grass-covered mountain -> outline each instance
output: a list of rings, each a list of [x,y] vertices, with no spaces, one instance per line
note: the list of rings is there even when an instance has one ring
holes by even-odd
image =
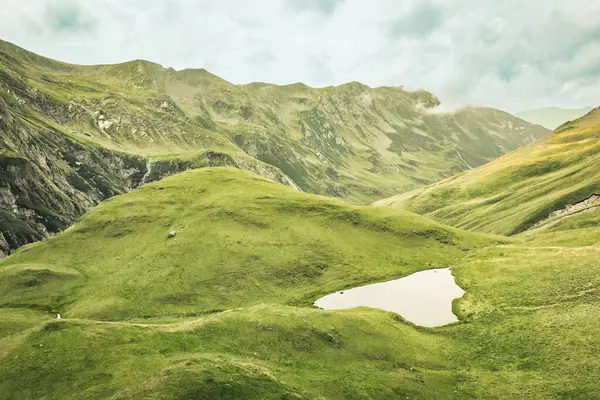
[[[447,267],[464,258],[467,250],[494,243],[496,239],[449,228],[418,215],[402,211],[350,206],[335,200],[296,191],[253,174],[229,168],[191,170],[103,202],[65,232],[47,240],[24,247],[0,263],[0,394],[25,398],[334,398],[360,394],[365,396],[426,394],[426,389],[419,381],[425,374],[434,386],[450,382],[444,360],[446,339],[418,330],[389,313],[358,311],[327,313],[310,306],[320,295],[350,286],[402,276],[427,267]],[[60,323],[47,320],[58,311],[64,316]],[[178,233],[171,239],[167,234],[174,229]]]
[[[234,85],[204,70],[175,70],[145,61],[134,61],[117,65],[81,66],[66,64],[39,56],[0,40],[0,233],[0,251],[5,253],[23,244],[62,230],[93,205],[115,194],[126,192],[144,183],[190,168],[228,165],[251,171],[305,191],[339,197],[355,203],[368,203],[383,197],[430,183],[482,164],[525,143],[533,142],[548,132],[544,128],[532,125],[501,111],[485,108],[467,108],[452,114],[439,114],[434,111],[440,100],[426,91],[410,92],[398,87],[371,88],[358,83],[317,89],[300,84],[281,86],[260,83]]]
[[[211,168],[181,173],[105,201],[64,232],[47,240],[26,246],[0,262],[0,398],[93,399],[347,399],[455,399],[476,398],[503,399],[594,398],[599,389],[600,362],[596,354],[600,341],[599,255],[600,225],[591,226],[589,221],[599,221],[600,211],[577,216],[572,221],[584,218],[588,227],[568,225],[516,238],[493,237],[452,228],[409,212],[387,208],[359,207],[294,190],[251,173],[229,168]],[[347,287],[405,276],[416,270],[451,266],[458,282],[468,293],[453,305],[462,322],[441,328],[418,328],[392,313],[364,308],[328,312],[310,306],[318,297]],[[176,237],[168,238],[169,231],[176,230]]]
[[[563,125],[536,144],[523,147],[477,169],[463,173],[434,185],[380,201],[375,204],[409,209],[454,226],[484,232],[502,234],[514,234],[530,229],[543,227],[582,213],[588,213],[600,207],[600,188],[600,108],[596,108],[583,117]]]
[[[112,198],[90,211],[75,225],[56,237],[21,250],[3,264],[5,274],[2,304],[21,303],[37,309],[62,311],[72,317],[114,320],[141,317],[189,316],[268,302],[311,304],[315,292],[333,291],[337,285],[372,281],[418,270],[422,260],[431,264],[448,265],[478,240],[485,243],[485,238],[443,226],[418,215],[401,211],[353,207],[331,199],[295,191],[253,174],[229,168],[209,169],[189,171],[140,188],[126,195]],[[378,256],[378,248],[384,242],[394,250]],[[31,275],[31,287],[17,285]],[[167,232],[177,231],[177,237],[167,240]],[[349,227],[356,236],[345,236]],[[420,248],[420,252],[408,252],[410,248]]]
[[[554,130],[564,123],[580,118],[592,110],[592,107],[586,107],[578,109],[567,109],[556,107],[548,107],[546,108],[517,112],[516,116],[533,124],[537,124],[543,126],[548,129]]]

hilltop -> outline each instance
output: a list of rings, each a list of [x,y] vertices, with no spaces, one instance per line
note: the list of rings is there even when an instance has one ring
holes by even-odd
[[[300,84],[280,86],[263,83],[234,85],[202,69],[176,71],[147,61],[138,60],[115,65],[78,66],[47,59],[0,40],[0,188],[0,212],[2,216],[0,251],[7,253],[24,244],[61,231],[72,224],[84,212],[102,200],[180,171],[207,166],[232,166],[254,172],[302,191],[342,198],[351,203],[365,204],[390,195],[434,182],[485,163],[523,144],[533,142],[549,132],[499,110],[469,107],[453,113],[437,113],[439,99],[425,91],[407,91],[400,87],[373,88],[354,82],[335,87],[313,88]]]
[[[592,211],[600,204],[594,195],[600,193],[600,170],[598,166],[600,155],[600,108],[596,108],[584,116],[561,126],[550,135],[533,145],[529,145],[507,154],[486,165],[445,180],[437,184],[376,202],[376,205],[409,209],[451,225],[477,231],[500,234],[515,234],[534,228],[540,228],[577,214]]]
[[[0,262],[0,397],[64,399],[197,398],[251,399],[390,398],[433,399],[491,398],[587,398],[598,391],[600,325],[595,317],[599,311],[599,212],[579,216],[581,225],[533,234],[523,238],[493,237],[452,228],[406,211],[346,205],[339,200],[303,193],[249,172],[228,167],[187,171],[107,200],[82,217],[78,223],[54,237],[24,247]],[[310,306],[314,300],[333,291],[405,276],[417,270],[449,266],[466,295],[453,304],[460,323],[433,329],[416,327],[395,314],[366,308],[327,312]],[[56,311],[64,317],[57,322]]]
[[[564,123],[580,118],[592,110],[592,107],[585,107],[578,109],[567,109],[556,107],[549,107],[540,109],[522,111],[515,114],[518,117],[531,123],[541,125],[548,129],[554,130]]]
[[[115,320],[139,316],[156,317],[204,313],[244,306],[267,302],[311,304],[312,293],[333,290],[336,286],[380,280],[391,275],[406,274],[422,268],[423,263],[446,265],[462,255],[462,249],[486,239],[437,224],[426,218],[408,212],[349,206],[336,200],[302,193],[249,173],[230,168],[207,168],[185,172],[108,200],[89,212],[75,225],[56,237],[23,248],[2,264],[4,290],[0,304],[18,303],[27,307],[59,312],[75,317]],[[394,250],[378,256],[374,245],[386,242]],[[29,275],[40,284],[21,286],[17,283]],[[57,282],[63,290],[46,297],[44,287],[56,290]],[[177,231],[176,238],[167,239],[167,232]],[[418,254],[407,250],[421,248]]]
[[[26,397],[70,398],[74,396],[127,398],[163,395],[172,398],[224,396],[228,398],[263,398],[342,397],[351,393],[402,395],[426,393],[409,368],[423,368],[433,385],[446,385],[450,380],[435,369],[453,368],[444,358],[446,340],[418,330],[389,313],[358,310],[336,313],[314,309],[310,304],[323,294],[355,285],[400,277],[425,268],[450,266],[464,258],[467,251],[495,243],[497,238],[460,231],[408,212],[351,206],[337,200],[299,192],[251,173],[229,168],[207,168],[181,173],[103,202],[65,232],[38,243],[28,245],[0,262],[0,358],[0,394],[20,393]],[[366,368],[373,373],[373,379],[360,378]],[[59,311],[64,319],[49,321]],[[354,376],[354,384],[340,383]],[[175,229],[175,238],[166,235]]]

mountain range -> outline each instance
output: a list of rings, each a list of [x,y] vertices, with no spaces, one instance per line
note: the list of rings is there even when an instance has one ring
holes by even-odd
[[[116,65],[78,66],[47,59],[5,42],[0,42],[0,201],[3,222],[0,228],[0,247],[5,254],[21,245],[61,231],[74,222],[83,213],[102,200],[183,170],[206,166],[233,166],[254,172],[303,191],[342,198],[352,203],[367,204],[378,199],[431,183],[483,164],[524,144],[533,142],[547,134],[547,130],[495,109],[469,107],[450,113],[439,112],[440,99],[425,91],[409,91],[399,87],[372,88],[356,82],[334,87],[312,88],[300,83],[284,86],[261,83],[234,85],[204,70],[175,70],[141,60]]]
[[[594,399],[600,391],[600,171],[600,107],[549,131],[494,109],[469,108],[450,114],[439,114],[434,95],[397,88],[371,88],[355,83],[329,88],[256,84],[234,86],[202,70],[174,71],[143,61],[107,66],[75,66],[52,61],[6,43],[0,43],[0,246],[4,256],[0,261],[0,399]],[[466,293],[450,305],[459,322],[432,328],[415,325],[397,313],[364,307],[336,310],[321,310],[313,304],[323,296],[370,284],[399,279],[420,271],[450,268],[456,282]]]

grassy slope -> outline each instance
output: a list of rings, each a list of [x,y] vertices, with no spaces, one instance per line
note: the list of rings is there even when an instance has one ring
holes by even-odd
[[[148,109],[146,102],[156,95],[156,90],[142,90],[132,91],[118,85],[120,79],[111,75],[97,79],[78,70],[97,69],[72,66],[45,59],[23,50],[0,42],[0,187],[0,258],[24,244],[61,231],[72,224],[83,212],[106,198],[129,191],[144,181],[156,180],[182,170],[210,166],[230,165],[253,171],[283,183],[294,185],[281,171],[246,154],[221,135],[207,131],[173,111],[161,114]],[[143,151],[130,145],[122,146],[111,139],[109,133],[98,129],[100,115],[94,120],[92,111],[85,119],[81,115],[83,104],[92,101],[100,101],[101,107],[109,107],[115,98],[121,98],[122,112],[136,119],[128,123],[142,129],[148,123],[169,137],[160,144],[160,137],[145,137],[143,131],[136,135],[166,153],[161,155],[155,150]],[[101,140],[89,131],[100,134]]]
[[[455,230],[408,212],[349,206],[334,200],[301,193],[248,173],[228,168],[188,171],[109,200],[85,215],[79,223],[56,237],[27,246],[0,263],[0,317],[3,327],[0,352],[5,357],[0,368],[0,392],[34,398],[46,395],[50,398],[123,396],[124,397],[165,396],[179,398],[220,396],[266,398],[295,393],[310,397],[424,396],[428,390],[421,380],[442,392],[456,379],[447,370],[455,367],[445,357],[456,346],[424,330],[416,329],[389,313],[360,310],[329,313],[309,307],[317,297],[342,288],[402,276],[423,268],[452,266],[470,250],[495,242],[495,238]],[[52,312],[61,312],[66,319],[58,323],[45,322]],[[176,238],[167,239],[168,231],[177,230]]]
[[[591,398],[598,391],[600,324],[595,316],[600,310],[598,268],[600,229],[588,222],[600,213],[583,215],[538,234],[503,240],[452,229],[407,212],[347,206],[337,201],[296,192],[251,174],[229,169],[208,169],[180,174],[103,203],[65,233],[25,248],[0,263],[1,279],[0,393],[9,398],[18,392],[22,398],[323,398],[408,398],[415,399],[510,398],[518,399]],[[390,313],[365,309],[328,312],[309,307],[313,299],[337,289],[405,275],[418,269],[449,265],[468,294],[454,305],[463,323],[436,329],[416,328]],[[60,311],[67,318],[57,322],[49,311]],[[174,239],[165,238],[171,228],[179,231]]]
[[[596,109],[580,119],[563,125],[552,134],[534,145],[523,147],[481,167],[428,187],[380,201],[375,204],[409,209],[457,227],[497,234],[514,234],[530,228],[536,223],[545,219],[554,211],[562,209],[566,205],[578,202],[600,191],[600,170],[598,166],[600,155],[600,110]]]
[[[600,324],[595,316],[600,312],[600,270],[597,261],[600,256],[600,219],[597,213],[595,228],[539,233],[522,239],[520,243],[490,248],[471,254],[468,260],[454,270],[460,285],[468,291],[459,308],[469,322],[448,330],[449,335],[465,346],[457,361],[472,368],[470,376],[477,384],[476,394],[483,398],[594,399],[600,390],[597,377],[600,373],[600,364],[597,354],[600,344]]]
[[[225,168],[190,171],[109,200],[93,210],[63,234],[39,244],[26,247],[1,264],[5,275],[3,304],[21,303],[78,317],[114,320],[142,316],[192,315],[267,302],[310,305],[317,295],[352,285],[405,275],[430,265],[447,266],[463,255],[464,250],[480,240],[478,236],[443,227],[423,217],[401,211],[351,207],[342,203],[288,189],[252,174]],[[48,282],[52,297],[37,282]],[[167,233],[172,230],[178,231],[176,238],[167,240]],[[63,289],[57,293],[53,282],[61,282]],[[83,287],[79,281],[82,275],[86,278]],[[419,248],[419,253],[408,250]],[[381,247],[390,249],[382,253]]]

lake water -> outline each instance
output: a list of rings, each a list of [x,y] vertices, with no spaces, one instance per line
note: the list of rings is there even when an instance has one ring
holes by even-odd
[[[456,284],[450,270],[446,268],[421,271],[400,279],[358,287],[334,293],[317,300],[314,304],[319,307],[328,310],[337,310],[353,308],[362,306],[380,309],[397,313],[407,320],[417,325],[428,327],[434,327],[446,325],[459,320],[452,311],[452,301],[463,296],[465,291]]]

